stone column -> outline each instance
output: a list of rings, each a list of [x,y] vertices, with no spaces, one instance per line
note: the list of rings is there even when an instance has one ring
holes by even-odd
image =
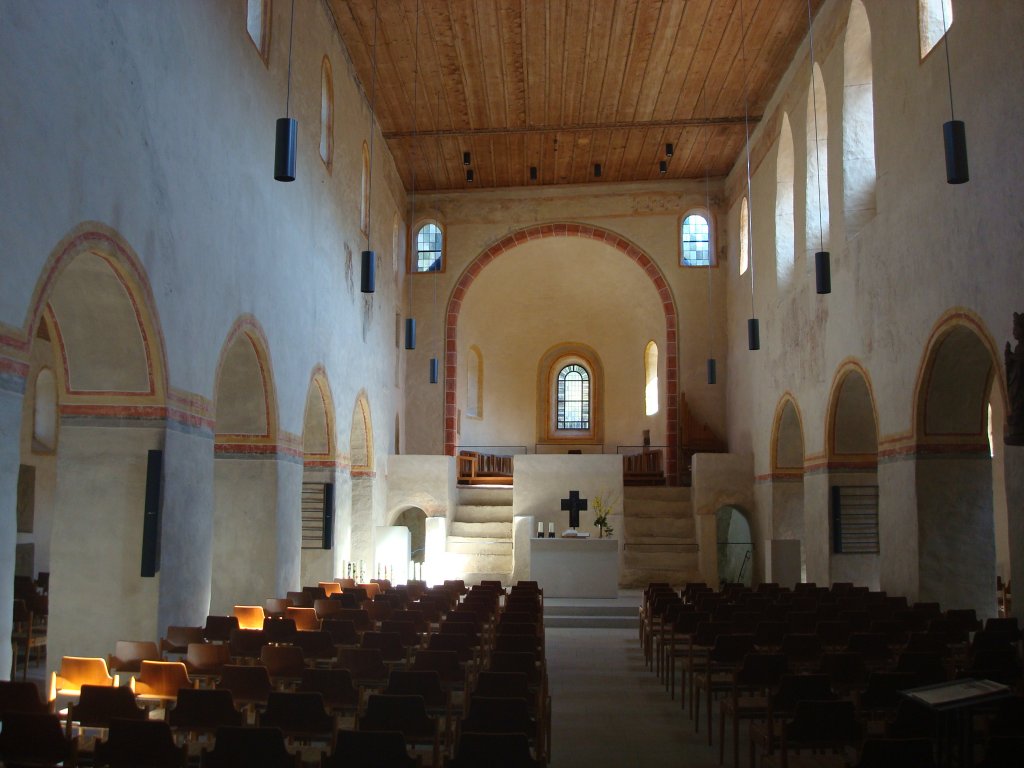
[[[1010,577],[1013,601],[1011,607],[1011,614],[1024,621],[1024,446],[1005,445],[1004,450],[1004,460],[1008,521],[1008,531],[1010,558]]]
[[[170,625],[194,626],[203,624],[210,610],[213,558],[214,460],[213,435],[208,433],[191,432],[172,424],[167,429],[164,451],[158,631],[162,637]]]
[[[16,510],[17,506],[17,484],[20,461],[20,429],[22,414],[24,380],[13,376],[0,376],[0,510],[4,510],[0,516],[0,605],[5,607],[0,613],[0,637],[5,638],[0,644],[0,679],[8,679],[11,666],[11,646],[8,641],[12,631],[12,615],[13,591],[17,534]]]
[[[284,596],[289,591],[298,591],[301,587],[301,503],[303,468],[301,457],[297,458],[287,455],[279,455],[277,463],[277,515],[276,558],[277,564],[275,586],[275,596]]]

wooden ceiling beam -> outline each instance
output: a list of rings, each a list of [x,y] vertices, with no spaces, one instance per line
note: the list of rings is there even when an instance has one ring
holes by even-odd
[[[544,125],[517,127],[498,127],[442,130],[426,129],[415,131],[385,131],[383,135],[385,139],[402,139],[420,137],[447,137],[518,134],[557,133],[565,131],[587,131],[591,132],[624,129],[643,128],[684,129],[701,128],[709,126],[731,126],[744,124],[744,116],[723,116],[719,117],[669,120],[629,121],[558,126]],[[757,123],[763,116],[753,115],[748,118],[750,123]]]

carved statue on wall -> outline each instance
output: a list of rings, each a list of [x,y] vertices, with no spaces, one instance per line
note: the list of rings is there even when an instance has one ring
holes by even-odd
[[[1024,313],[1013,313],[1013,336],[1017,343],[1012,350],[1008,341],[1005,349],[1005,360],[1009,406],[1004,442],[1008,445],[1024,445]]]

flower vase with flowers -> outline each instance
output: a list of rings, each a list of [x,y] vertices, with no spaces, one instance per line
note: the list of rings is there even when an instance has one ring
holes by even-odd
[[[593,499],[593,504],[596,515],[594,521],[594,525],[599,529],[599,538],[603,538],[606,534],[610,536],[614,531],[608,521],[608,517],[612,512],[611,506],[605,503],[602,495],[598,495]]]

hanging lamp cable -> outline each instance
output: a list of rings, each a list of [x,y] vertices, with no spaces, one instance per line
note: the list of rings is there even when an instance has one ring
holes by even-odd
[[[826,250],[824,246],[824,233],[822,211],[821,175],[820,154],[820,143],[818,131],[816,92],[814,73],[813,22],[811,6],[811,0],[807,0],[810,77],[810,84],[812,103],[815,144],[816,181],[817,189],[819,234],[819,248],[822,253]]]
[[[366,229],[367,250],[371,250],[370,239],[372,216],[370,208],[372,200],[373,160],[373,154],[375,127],[375,105],[377,70],[377,42],[378,20],[378,7],[377,0],[375,0],[373,10],[374,15],[373,32],[373,44],[370,107],[370,127],[368,168],[367,172]]]
[[[705,200],[708,217],[709,237],[709,251],[711,242],[710,232],[711,226],[711,214],[710,195],[709,168],[710,126],[706,123],[709,116],[705,81],[702,91],[704,105],[705,123],[704,131],[705,135],[704,161],[705,171]],[[711,253],[709,252],[707,266],[707,294],[709,341],[709,360],[714,358],[714,328],[712,308],[712,290]]]
[[[744,118],[746,174],[748,205],[748,237],[749,261],[751,276],[751,319],[755,316],[754,306],[755,288],[755,265],[753,239],[750,235],[753,230],[753,212],[751,184],[750,142],[749,119],[749,89],[747,61],[745,51],[745,30],[743,6],[743,0],[739,0],[741,35],[740,43],[744,74]]]
[[[295,0],[292,0],[291,9],[289,37],[289,46],[287,76],[286,103],[286,118],[290,116],[290,88],[292,61],[292,48],[294,24],[294,16]]]

